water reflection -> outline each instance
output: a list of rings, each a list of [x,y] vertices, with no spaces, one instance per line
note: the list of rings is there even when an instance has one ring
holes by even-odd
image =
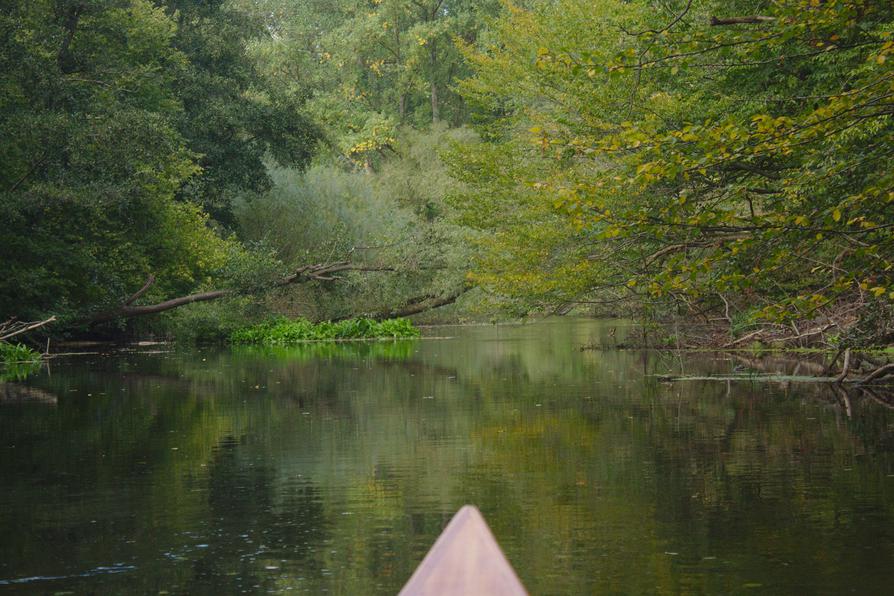
[[[55,405],[35,400],[5,400],[0,408],[0,578],[2,591],[61,591],[208,593],[298,592],[360,594],[397,592],[455,509],[467,501],[478,504],[531,593],[736,593],[740,592],[883,593],[894,577],[894,415],[869,397],[854,396],[849,406],[820,386],[799,384],[663,383],[654,373],[729,372],[746,364],[734,358],[579,349],[618,340],[607,325],[589,321],[561,321],[520,327],[443,328],[433,332],[451,339],[359,344],[315,344],[294,349],[213,351],[121,356],[63,363],[22,386],[57,397]]]

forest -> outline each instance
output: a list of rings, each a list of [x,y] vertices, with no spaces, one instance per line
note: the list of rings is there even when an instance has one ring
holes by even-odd
[[[483,593],[451,583],[515,579],[516,594],[885,594],[894,580],[894,0],[1,0],[0,19],[0,592],[47,594],[390,594],[435,577],[426,593]]]
[[[634,319],[649,325],[659,342],[741,348],[752,343],[845,350],[889,345],[894,337],[894,5],[883,0],[307,0],[9,0],[0,9],[0,134],[0,322],[0,339],[51,318],[43,330],[61,337],[173,337],[196,340],[222,340],[238,328],[284,316],[319,321],[420,315],[451,321],[490,320],[569,312]]]

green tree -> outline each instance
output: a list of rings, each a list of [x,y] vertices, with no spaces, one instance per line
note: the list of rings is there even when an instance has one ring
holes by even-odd
[[[486,49],[465,48],[477,75],[462,84],[466,96],[493,114],[504,114],[488,127],[489,143],[456,151],[451,162],[456,175],[470,184],[472,191],[457,198],[469,223],[488,232],[482,243],[476,278],[498,291],[539,304],[567,301],[618,301],[697,314],[718,311],[730,322],[786,323],[803,319],[814,336],[832,328],[854,341],[886,342],[890,333],[891,268],[892,136],[891,62],[893,13],[890,3],[865,1],[709,2],[662,3],[605,1],[597,3],[566,0],[526,10],[515,8],[497,26],[498,43]]]
[[[32,319],[51,312],[70,322],[121,303],[152,276],[159,281],[146,292],[146,299],[162,299],[192,291],[220,277],[228,267],[247,258],[247,253],[234,239],[222,239],[198,203],[214,204],[214,191],[232,187],[255,188],[267,177],[260,159],[267,152],[286,163],[304,163],[313,144],[312,129],[295,109],[283,110],[263,92],[262,79],[252,80],[236,62],[249,59],[236,49],[245,40],[228,29],[226,18],[199,14],[200,4],[163,8],[147,0],[45,1],[6,3],[0,9],[0,58],[5,75],[0,86],[0,221],[0,261],[5,273],[0,283],[0,314]],[[233,41],[235,45],[213,48],[214,39]],[[230,15],[217,4],[205,8]],[[249,131],[262,140],[247,140]]]
[[[199,204],[219,222],[229,225],[233,223],[230,204],[234,195],[246,190],[263,191],[271,186],[263,159],[269,156],[282,165],[304,167],[312,155],[318,136],[316,128],[301,112],[304,96],[300,89],[289,89],[276,84],[267,77],[249,51],[249,46],[271,36],[262,20],[230,1],[165,0],[165,11],[178,23],[172,45],[186,57],[186,64],[172,86],[183,108],[175,122],[178,130],[196,156],[202,171],[180,189],[179,196]]]

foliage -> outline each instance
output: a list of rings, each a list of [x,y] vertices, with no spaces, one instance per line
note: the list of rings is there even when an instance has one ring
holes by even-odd
[[[268,314],[261,301],[249,295],[241,295],[216,301],[193,304],[186,308],[175,309],[164,314],[159,321],[152,321],[151,330],[164,336],[175,338],[178,343],[191,344],[209,344],[226,342],[234,331],[254,322],[263,320]]]
[[[246,2],[276,35],[271,39],[254,45],[253,49],[265,71],[281,78],[310,81],[308,109],[322,126],[328,143],[335,154],[359,167],[369,167],[388,157],[401,124],[422,127],[441,120],[458,126],[466,121],[467,111],[463,101],[453,88],[454,81],[469,72],[454,42],[457,37],[472,43],[479,35],[487,17],[498,11],[497,1],[441,0],[382,0],[371,3],[365,0],[318,1],[297,3],[286,0],[253,0]]]
[[[867,317],[888,322],[894,295],[894,240],[890,220],[894,196],[892,70],[894,62],[894,6],[872,1],[672,2],[670,12],[653,10],[651,2],[561,0],[536,4],[531,11],[515,7],[494,27],[498,43],[486,48],[464,47],[477,75],[461,84],[464,95],[492,116],[486,128],[488,143],[458,149],[451,157],[452,172],[472,189],[455,197],[467,223],[482,231],[474,279],[497,292],[527,299],[533,305],[572,301],[638,304],[652,313],[672,309],[694,314],[719,311],[729,317],[748,310],[762,324],[787,324],[794,319],[846,328]],[[886,342],[894,328],[884,322],[861,341]],[[761,14],[742,24],[723,24],[723,17]]]
[[[414,298],[447,295],[463,285],[468,255],[461,229],[451,222],[444,196],[456,187],[438,153],[454,142],[473,143],[474,135],[467,129],[449,129],[442,124],[424,132],[402,127],[395,142],[393,154],[375,172],[349,171],[332,164],[320,164],[303,173],[292,169],[275,168],[270,171],[275,185],[267,194],[245,194],[234,207],[242,239],[267,246],[287,270],[308,263],[345,259],[372,270],[347,274],[341,282],[310,285],[302,289],[290,288],[272,296],[271,310],[292,316],[299,315],[319,320],[391,310]]]
[[[400,318],[381,321],[363,318],[332,322],[313,323],[305,319],[276,319],[250,327],[234,331],[230,337],[231,342],[241,344],[286,345],[305,341],[324,340],[404,338],[418,337],[420,333],[409,320]]]
[[[42,358],[39,353],[22,344],[15,344],[7,342],[0,342],[0,361],[8,365],[18,363],[38,361]]]
[[[226,194],[236,189],[264,189],[267,174],[260,157],[268,154],[285,164],[302,166],[316,142],[313,129],[297,109],[297,98],[275,98],[245,52],[246,39],[266,34],[226,2],[171,2],[160,5],[147,0],[6,2],[0,10],[0,64],[5,75],[0,85],[0,221],[4,221],[0,260],[5,274],[0,282],[0,312],[27,320],[55,314],[69,324],[88,319],[91,314],[120,304],[154,275],[157,281],[143,299],[162,300],[218,282],[243,249],[237,239],[220,233],[219,222],[227,223]]]
[[[185,58],[183,68],[172,86],[183,109],[173,118],[178,130],[196,156],[202,172],[180,188],[179,195],[200,205],[219,222],[232,226],[231,199],[243,190],[264,191],[271,185],[264,162],[265,156],[272,156],[279,164],[302,168],[309,162],[318,139],[317,127],[301,112],[305,93],[297,79],[293,88],[283,88],[260,67],[248,46],[272,39],[262,20],[237,2],[222,1],[164,0],[165,12],[178,23],[171,43]]]

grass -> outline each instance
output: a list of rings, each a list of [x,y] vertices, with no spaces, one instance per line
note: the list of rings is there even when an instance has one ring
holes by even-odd
[[[363,318],[334,322],[313,323],[304,319],[291,319],[280,318],[256,325],[236,330],[230,336],[230,342],[237,344],[248,344],[274,346],[294,344],[309,341],[332,341],[343,340],[416,338],[421,333],[409,320],[400,318],[381,321]]]

